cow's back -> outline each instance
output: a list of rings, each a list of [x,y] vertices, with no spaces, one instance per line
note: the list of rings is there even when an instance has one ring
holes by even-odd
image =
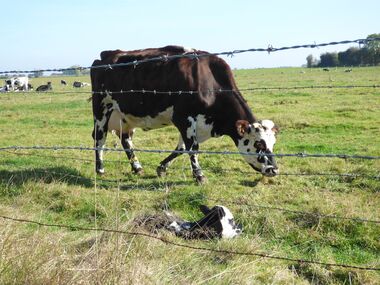
[[[167,46],[162,48],[152,48],[140,50],[128,51],[117,50],[111,51],[102,51],[100,60],[95,60],[91,72],[91,77],[93,93],[93,107],[98,106],[104,98],[106,91],[111,93],[111,97],[118,102],[123,113],[130,114],[140,117],[147,116],[155,116],[169,107],[176,105],[178,109],[185,109],[189,112],[204,112],[204,109],[214,104],[216,97],[225,95],[212,92],[212,90],[225,89],[236,90],[236,86],[229,66],[220,58],[210,55],[203,51],[189,50],[201,56],[197,59],[185,57],[165,60],[165,56],[181,55],[190,51],[178,46]],[[132,64],[137,61],[162,56],[161,60]],[[117,66],[123,63],[132,63],[129,65]],[[158,92],[173,92],[173,94],[166,93],[162,94]],[[187,94],[188,91],[196,91],[192,94]],[[156,94],[149,92],[156,90]],[[181,94],[177,94],[181,91],[186,91]]]

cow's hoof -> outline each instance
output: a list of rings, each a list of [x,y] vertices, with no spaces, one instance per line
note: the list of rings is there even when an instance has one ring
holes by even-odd
[[[195,178],[197,183],[200,185],[205,184],[207,182],[207,178],[205,176],[201,175],[200,176],[196,176]]]
[[[102,176],[105,172],[104,168],[100,169],[97,169],[96,172],[98,175]]]
[[[139,175],[137,176],[141,176],[145,173],[144,172],[143,168],[136,168],[138,169],[133,169],[134,174]]]
[[[167,168],[161,165],[156,168],[156,172],[158,177],[162,177],[166,175]]]

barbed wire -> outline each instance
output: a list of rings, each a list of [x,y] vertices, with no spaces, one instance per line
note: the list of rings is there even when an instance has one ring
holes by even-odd
[[[140,236],[158,240],[166,244],[174,246],[200,251],[204,251],[218,253],[237,255],[246,256],[256,256],[264,258],[280,260],[291,262],[296,262],[301,264],[305,263],[310,264],[314,264],[331,267],[335,267],[348,268],[360,270],[371,271],[380,271],[380,268],[374,267],[356,266],[356,265],[333,263],[327,263],[319,261],[310,260],[306,259],[299,259],[279,256],[263,253],[247,251],[237,251],[220,249],[216,249],[205,247],[196,246],[175,242],[163,237],[146,233],[140,232],[120,230],[96,227],[97,228],[79,226],[71,225],[57,224],[47,223],[25,219],[9,217],[9,216],[0,215],[2,219],[14,222],[32,224],[45,227],[51,227],[68,229],[78,231],[100,231],[110,233],[129,235],[136,236]]]
[[[230,151],[203,151],[171,150],[149,149],[138,149],[136,148],[128,150],[129,149],[115,148],[109,148],[74,146],[8,146],[6,147],[0,147],[0,151],[15,150],[52,150],[56,151],[65,150],[93,151],[98,150],[98,151],[115,152],[134,152],[153,153],[157,153],[161,154],[163,153],[192,154],[196,154],[229,155],[234,155],[257,156],[263,156],[259,153],[244,152]],[[380,159],[380,156],[355,155],[345,154],[309,154],[302,152],[298,153],[292,154],[283,153],[285,154],[277,153],[278,154],[271,153],[265,154],[265,156],[272,157],[286,157],[309,158],[330,158],[353,159],[360,159],[375,160]]]
[[[220,203],[225,203],[231,205],[236,205],[241,206],[243,205],[252,208],[268,210],[273,210],[288,213],[300,215],[305,216],[312,216],[318,218],[345,220],[357,222],[380,224],[380,220],[369,219],[365,218],[357,217],[345,217],[333,214],[328,214],[312,212],[308,212],[304,211],[294,210],[278,207],[262,205],[255,204],[251,204],[246,202],[240,201],[239,202],[228,200],[224,200],[209,198],[207,198],[208,200]]]
[[[172,55],[170,56],[166,55],[155,57],[148,58],[141,60],[137,60],[129,62],[123,63],[111,64],[92,66],[82,67],[60,68],[50,69],[28,70],[18,70],[0,71],[0,74],[22,74],[29,73],[52,72],[59,72],[77,70],[81,71],[88,69],[111,68],[117,67],[132,66],[136,67],[141,64],[149,62],[161,61],[165,62],[171,60],[182,58],[187,58],[194,59],[198,60],[205,57],[216,56],[229,56],[231,57],[237,54],[245,53],[250,52],[266,52],[270,53],[275,52],[293,49],[308,48],[317,48],[321,47],[355,43],[358,44],[366,44],[373,41],[380,41],[380,38],[369,38],[365,39],[346,40],[317,44],[316,43],[299,45],[287,46],[276,48],[269,44],[267,48],[259,48],[241,49],[237,50],[220,52],[210,53],[204,53],[198,54],[197,51],[191,52],[186,53],[178,55]]]
[[[368,88],[380,88],[380,85],[374,84],[369,85],[329,85],[295,86],[285,87],[281,86],[263,87],[239,88],[238,90],[230,89],[219,89],[197,90],[185,90],[167,91],[149,90],[143,89],[135,90],[105,91],[106,92],[100,91],[80,90],[76,91],[54,90],[50,90],[42,92],[32,91],[14,91],[4,92],[7,94],[29,94],[33,93],[40,94],[111,94],[132,94],[137,93],[141,94],[174,95],[190,95],[202,93],[202,94],[209,93],[209,94],[218,92],[222,92],[227,93],[241,91],[239,92],[259,91],[282,90],[291,90],[314,89],[345,89]]]
[[[362,222],[367,223],[380,224],[380,220],[363,218],[361,217],[346,217],[334,214],[327,214],[316,212],[304,211],[289,209],[282,207],[275,206],[254,204],[243,201],[236,201],[228,199],[218,199],[202,195],[202,197],[196,197],[191,198],[192,201],[196,200],[203,201],[204,199],[218,203],[221,203],[225,205],[244,206],[252,208],[277,211],[305,216],[311,216],[319,218],[333,219],[340,220],[346,220],[356,222]],[[60,171],[45,170],[39,169],[27,169],[23,170],[49,175],[59,175],[63,176],[56,179],[59,181],[69,178],[80,180],[83,180],[87,182],[91,181],[91,179],[83,176],[78,175],[70,174]],[[105,185],[109,184],[114,185],[122,183],[122,179],[107,179],[97,178],[97,180]],[[176,197],[179,196],[187,196],[187,193],[175,193]],[[161,192],[167,194],[167,189],[161,191],[156,189],[155,192]],[[141,185],[137,188],[141,191]]]
[[[281,176],[335,176],[342,177],[357,178],[380,179],[380,175],[371,175],[352,173],[320,173],[322,172],[314,173],[306,173],[302,172],[298,173],[282,173],[282,172],[276,175]],[[34,153],[21,153],[17,151],[5,151],[7,153],[20,156],[31,156],[47,158],[62,159],[85,162],[86,163],[94,163],[94,159],[78,158],[70,156],[48,155],[42,155]],[[237,170],[229,169],[224,169],[212,167],[203,167],[204,170],[208,170],[222,172],[234,172]],[[106,163],[120,163],[120,160],[107,159]],[[239,170],[239,173],[244,174],[250,175],[253,173]],[[153,164],[145,163],[145,165],[154,166]],[[188,168],[182,167],[180,169],[184,170]],[[178,170],[178,167],[174,168]]]

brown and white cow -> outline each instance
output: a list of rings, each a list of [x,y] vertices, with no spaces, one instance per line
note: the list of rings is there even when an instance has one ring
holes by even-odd
[[[180,131],[179,141],[175,151],[162,161],[157,169],[157,174],[161,176],[166,172],[172,160],[180,155],[177,151],[195,151],[199,150],[199,144],[212,137],[218,137],[224,135],[231,137],[240,152],[256,153],[256,155],[244,155],[244,158],[252,168],[266,176],[274,176],[279,172],[275,160],[272,155],[277,129],[272,121],[268,120],[259,121],[255,117],[237,88],[230,68],[226,62],[220,58],[212,55],[206,56],[207,52],[192,49],[188,50],[178,46],[165,46],[167,47],[128,51],[115,50],[111,51],[102,51],[100,60],[95,60],[91,68],[92,102],[94,121],[93,137],[97,148],[104,147],[108,131],[115,131],[121,138],[122,144],[130,161],[132,169],[135,173],[141,173],[142,167],[133,151],[132,138],[135,128],[141,128],[145,130],[160,128],[173,124]],[[153,57],[178,55],[189,53],[200,55],[197,59],[186,57],[167,60],[146,62],[138,65],[116,66],[111,64],[128,63]],[[198,162],[197,154],[191,153],[190,158],[193,175],[198,182],[203,183],[205,177]],[[102,150],[96,150],[96,171],[100,174],[104,173]],[[156,95],[143,90],[157,90]],[[130,93],[120,91],[136,90]],[[174,91],[194,91],[180,93]],[[111,65],[107,69],[102,65]]]

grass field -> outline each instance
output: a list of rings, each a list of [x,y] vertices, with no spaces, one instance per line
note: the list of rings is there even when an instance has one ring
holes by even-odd
[[[243,235],[232,240],[185,241],[162,230],[156,234],[168,240],[188,245],[226,250],[263,253],[285,257],[380,268],[380,224],[343,219],[334,219],[277,210],[271,207],[321,214],[380,220],[380,160],[286,157],[277,159],[282,175],[272,178],[264,178],[251,170],[240,155],[200,155],[200,163],[208,179],[208,184],[197,186],[191,175],[188,157],[183,155],[174,162],[166,177],[157,179],[155,169],[166,154],[137,153],[146,173],[140,177],[132,174],[124,154],[116,152],[106,152],[105,157],[106,174],[95,179],[93,153],[88,151],[52,150],[0,151],[0,215],[33,220],[37,222],[147,232],[133,223],[134,218],[150,213],[160,213],[164,206],[184,218],[191,220],[201,216],[197,206],[222,204],[230,208],[238,222],[243,225]],[[0,219],[0,284],[380,284],[380,272],[293,262],[249,256],[193,250],[174,246],[147,237],[39,226]],[[247,91],[242,93],[259,119],[273,119],[281,128],[275,148],[275,153],[346,154],[380,156],[380,88],[346,88],[342,89],[318,89]],[[80,93],[54,94],[55,93],[0,93],[0,147],[13,146],[93,146],[91,104],[87,100],[90,94]],[[333,85],[380,85],[380,68],[354,68],[350,74],[340,68],[325,72],[319,69],[284,68],[272,69],[238,70],[234,72],[239,88]],[[176,146],[178,134],[173,127],[146,132],[137,129],[134,142],[136,148],[171,150]],[[237,151],[230,139],[224,137],[211,140],[201,145],[201,150]],[[90,82],[89,78],[67,77],[68,87],[60,86],[59,81],[64,78],[43,78],[31,79],[34,86],[51,81],[55,90],[76,91],[70,86],[74,80]],[[106,145],[112,147],[119,142],[111,133]],[[340,176],[335,174],[353,174],[358,176]]]

